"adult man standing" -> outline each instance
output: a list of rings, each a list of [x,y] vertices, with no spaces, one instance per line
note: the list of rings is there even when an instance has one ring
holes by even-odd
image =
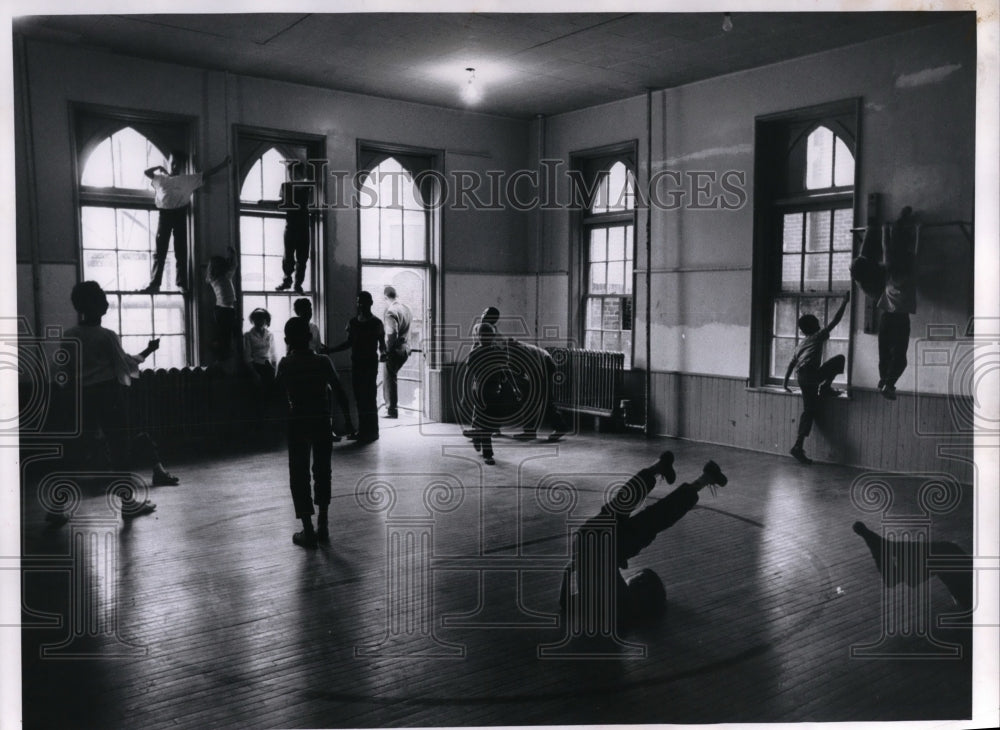
[[[387,285],[384,289],[384,295],[387,301],[387,306],[384,316],[384,323],[386,334],[385,375],[384,380],[384,397],[387,407],[386,418],[398,418],[398,373],[409,357],[410,349],[408,340],[412,317],[410,309],[397,299],[397,292],[393,286]]]

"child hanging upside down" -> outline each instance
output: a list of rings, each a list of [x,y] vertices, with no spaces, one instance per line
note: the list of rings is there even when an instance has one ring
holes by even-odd
[[[657,476],[662,476],[669,485],[677,478],[673,466],[674,457],[671,451],[664,451],[656,463],[639,471],[602,506],[601,510],[573,535],[573,559],[565,574],[559,604],[565,610],[570,600],[580,601],[576,608],[583,610],[585,622],[603,624],[606,616],[586,616],[587,611],[606,611],[608,602],[602,598],[612,585],[619,629],[629,621],[649,613],[650,606],[639,605],[637,601],[647,594],[648,587],[626,583],[620,571],[661,533],[677,522],[697,504],[700,490],[705,487],[726,486],[728,479],[714,461],[708,461],[699,477],[691,483],[682,484],[665,497],[633,514],[655,486]],[[607,543],[598,536],[610,526],[612,530],[616,561],[608,561]],[[656,575],[646,570],[646,576]]]

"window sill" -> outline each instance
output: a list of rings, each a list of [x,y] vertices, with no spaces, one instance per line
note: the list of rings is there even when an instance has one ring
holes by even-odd
[[[776,395],[787,397],[800,397],[800,391],[797,387],[793,387],[791,392],[787,392],[780,386],[773,385],[755,386],[746,385],[745,391],[750,392],[766,393]],[[823,400],[845,401],[849,401],[853,400],[850,387],[841,385],[836,388],[841,391],[840,395],[833,397],[825,396]]]

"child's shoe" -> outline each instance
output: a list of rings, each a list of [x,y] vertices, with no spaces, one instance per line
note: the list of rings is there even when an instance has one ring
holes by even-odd
[[[301,547],[308,548],[315,548],[317,545],[317,534],[313,532],[300,531],[293,534],[293,543]]]
[[[154,469],[152,479],[152,486],[174,486],[179,484],[179,479],[163,469]]]
[[[711,484],[723,487],[728,483],[728,479],[723,473],[720,468],[715,462],[710,460],[705,465],[703,469],[704,476],[708,478]]]
[[[667,450],[660,455],[656,468],[657,473],[661,474],[669,484],[673,484],[677,476],[673,468],[674,456],[671,451]]]
[[[801,447],[793,447],[789,453],[797,460],[801,463],[808,465],[813,463],[811,459],[807,457],[804,451]]]
[[[320,523],[316,530],[315,535],[317,542],[324,543],[324,544],[329,543],[329,529],[327,523]]]

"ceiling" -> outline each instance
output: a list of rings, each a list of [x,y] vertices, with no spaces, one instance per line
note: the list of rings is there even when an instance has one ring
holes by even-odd
[[[522,118],[560,113],[642,94],[647,88],[662,89],[843,46],[956,18],[956,12],[732,13],[732,30],[724,32],[722,12],[698,13],[553,13],[549,14],[431,13],[230,14],[23,16],[14,20],[14,29],[28,37],[98,47],[121,54],[377,96],[454,108],[468,108],[459,94],[472,66],[482,95],[475,111]]]

